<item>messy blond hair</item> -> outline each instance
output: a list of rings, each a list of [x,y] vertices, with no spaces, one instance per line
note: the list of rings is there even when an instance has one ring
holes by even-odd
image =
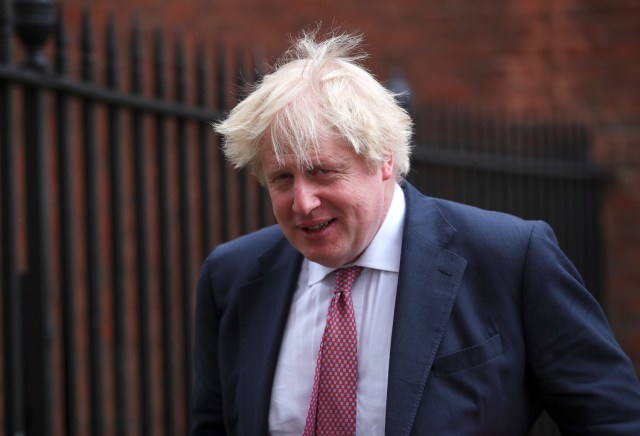
[[[234,108],[225,120],[214,124],[214,128],[223,138],[223,151],[229,162],[238,169],[250,165],[259,181],[265,182],[260,163],[261,149],[271,147],[278,161],[282,163],[283,155],[293,156],[300,167],[310,167],[323,137],[330,135],[339,135],[374,167],[392,155],[394,160],[394,173],[397,178],[405,176],[410,166],[412,122],[407,112],[398,104],[396,95],[381,85],[359,62],[367,56],[359,49],[363,38],[359,35],[332,34],[322,41],[316,41],[316,31],[303,33],[277,64],[273,72],[265,76],[247,97]]]

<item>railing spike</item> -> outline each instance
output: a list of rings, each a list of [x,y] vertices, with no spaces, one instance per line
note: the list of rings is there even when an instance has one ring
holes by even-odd
[[[107,75],[106,79],[108,88],[117,89],[119,84],[118,77],[117,39],[116,37],[115,20],[113,13],[111,13],[108,18],[106,33],[106,69]]]
[[[52,0],[14,0],[12,3],[13,7],[14,21],[14,27],[19,38],[26,50],[26,56],[23,65],[27,68],[45,72],[48,68],[48,62],[42,50],[53,29],[55,21],[55,11]]]
[[[67,55],[68,41],[65,24],[62,11],[62,6],[57,4],[57,14],[58,18],[56,22],[55,31],[56,59],[55,57],[55,69],[58,75],[66,75],[68,72],[68,59]]]

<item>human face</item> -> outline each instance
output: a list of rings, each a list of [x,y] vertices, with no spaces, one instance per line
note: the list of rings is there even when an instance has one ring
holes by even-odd
[[[391,158],[372,169],[363,156],[357,155],[345,141],[337,136],[332,136],[321,141],[318,152],[311,168],[299,168],[292,156],[285,156],[282,166],[270,148],[260,157],[275,216],[285,236],[292,245],[308,259],[327,267],[335,268],[355,261],[366,248],[382,225],[390,204],[394,189],[393,162]]]

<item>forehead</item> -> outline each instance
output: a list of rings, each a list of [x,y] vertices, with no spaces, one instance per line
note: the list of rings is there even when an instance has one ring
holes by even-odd
[[[351,146],[342,138],[337,135],[332,135],[327,137],[319,138],[317,144],[306,147],[296,147],[290,146],[282,147],[275,147],[271,144],[266,144],[262,149],[260,156],[260,160],[261,164],[265,170],[271,170],[284,167],[310,168],[319,165],[330,163],[345,163],[357,157]]]

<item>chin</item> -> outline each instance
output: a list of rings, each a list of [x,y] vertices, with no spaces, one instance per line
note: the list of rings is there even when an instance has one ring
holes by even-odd
[[[316,263],[329,268],[335,268],[341,266],[345,262],[341,262],[341,260],[331,256],[327,256],[308,254],[303,253],[304,256],[309,260]]]

